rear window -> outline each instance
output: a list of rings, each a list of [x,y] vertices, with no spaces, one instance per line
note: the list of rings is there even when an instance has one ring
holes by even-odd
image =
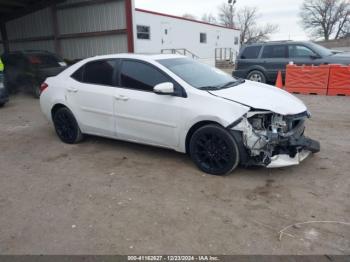
[[[265,46],[262,54],[262,58],[287,58],[287,45],[269,45]]]
[[[254,59],[258,58],[261,48],[261,46],[249,46],[245,48],[241,56],[241,59]]]

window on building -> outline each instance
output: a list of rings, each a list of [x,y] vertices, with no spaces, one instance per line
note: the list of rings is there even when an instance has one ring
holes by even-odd
[[[113,86],[113,75],[115,63],[115,60],[99,60],[97,61],[89,62],[74,73],[73,72],[72,78],[76,79],[78,81],[91,84],[104,85]]]
[[[268,45],[266,46],[265,46],[263,51],[262,58],[286,58],[287,56],[287,45]]]
[[[149,40],[150,38],[150,28],[149,26],[137,25],[137,38],[140,39]]]
[[[241,59],[254,59],[258,58],[261,48],[261,46],[249,46],[245,48],[241,56]]]
[[[121,86],[124,87],[138,90],[147,91],[153,91],[154,86],[161,83],[169,82],[169,79],[163,74],[159,71],[153,67],[144,63],[135,61],[124,61],[122,65],[121,74]]]
[[[207,34],[205,33],[200,33],[200,43],[207,43]]]
[[[234,45],[238,45],[239,39],[240,38],[236,37],[234,39]]]

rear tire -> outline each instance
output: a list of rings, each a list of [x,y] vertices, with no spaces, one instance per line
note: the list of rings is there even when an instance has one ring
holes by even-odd
[[[2,108],[5,104],[6,103],[0,103],[0,108]]]
[[[79,142],[83,139],[83,135],[74,116],[71,111],[67,108],[63,107],[63,108],[58,109],[55,113],[53,117],[53,121],[57,135],[64,143],[70,144],[74,144]]]
[[[190,155],[193,161],[198,167],[201,170],[209,174],[216,175],[224,175],[233,171],[238,165],[240,161],[240,157],[237,143],[233,136],[225,129],[217,125],[211,124],[212,125],[207,125],[200,128],[192,135],[189,147],[190,151]]]
[[[266,83],[266,78],[264,74],[263,72],[262,74],[262,72],[258,70],[253,70],[255,71],[252,71],[248,74],[247,79],[253,81],[262,83]]]

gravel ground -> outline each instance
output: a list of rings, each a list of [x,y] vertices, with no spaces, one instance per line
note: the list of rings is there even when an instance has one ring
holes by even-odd
[[[308,122],[308,135],[321,141],[322,151],[308,159],[299,166],[271,170],[259,168],[239,169],[228,177],[215,177],[203,174],[194,166],[188,156],[171,151],[96,137],[88,137],[83,143],[76,145],[67,145],[60,142],[51,127],[41,113],[38,102],[29,96],[21,95],[11,99],[10,103],[0,110],[0,254],[252,254],[350,254],[350,226],[338,223],[312,223],[288,228],[280,241],[278,232],[287,226],[298,222],[315,221],[327,221],[350,222],[350,97],[299,96],[306,102],[313,114],[312,120]]]

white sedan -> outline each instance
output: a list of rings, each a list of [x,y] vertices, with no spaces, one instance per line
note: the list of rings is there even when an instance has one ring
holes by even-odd
[[[94,57],[82,61],[70,67],[55,77],[50,77],[42,84],[40,102],[42,111],[53,124],[58,136],[63,142],[72,144],[82,141],[84,134],[89,134],[172,149],[190,155],[194,162],[202,171],[216,175],[222,175],[232,172],[238,165],[247,166],[255,165],[269,167],[278,167],[296,165],[310,154],[320,151],[319,143],[304,136],[304,122],[310,115],[305,105],[296,97],[278,88],[259,83],[234,78],[219,70],[185,57],[176,55],[147,55],[119,54]]]

